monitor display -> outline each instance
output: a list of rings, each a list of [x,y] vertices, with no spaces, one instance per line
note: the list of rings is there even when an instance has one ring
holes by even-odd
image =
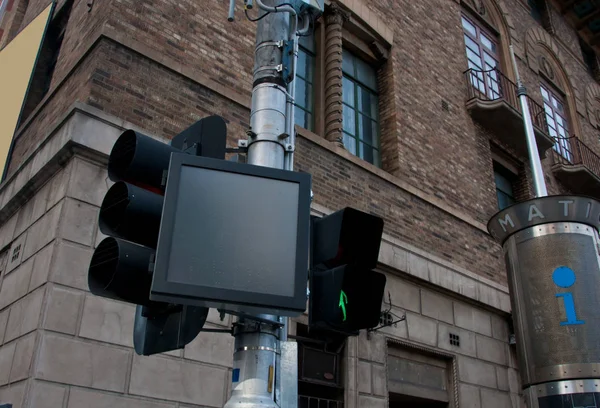
[[[172,246],[166,281],[202,286],[293,297],[295,283],[291,277],[295,268],[296,260],[297,224],[299,184],[291,182],[188,166],[182,166],[180,183],[186,187],[178,190],[175,212],[188,216],[175,218]],[[195,255],[190,260],[188,254]]]
[[[177,153],[172,155],[165,195],[150,298],[155,301],[217,308],[245,313],[272,313],[292,316],[300,314],[305,310],[308,269],[310,214],[310,190],[311,178],[308,174],[237,163]]]

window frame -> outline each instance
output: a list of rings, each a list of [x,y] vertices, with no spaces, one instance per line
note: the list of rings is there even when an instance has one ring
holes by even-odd
[[[501,43],[497,33],[492,32],[476,19],[464,10],[461,12],[461,27],[463,31],[463,36],[464,48],[467,60],[467,69],[482,72],[476,75],[471,74],[471,84],[475,90],[483,94],[491,100],[496,100],[502,98],[502,86],[496,73],[491,74],[495,70],[502,72],[501,53]],[[490,65],[486,60],[484,54],[488,55],[495,63],[494,68],[487,69],[486,65]],[[475,36],[466,28],[463,20],[466,20],[469,24],[475,28]],[[467,44],[466,37],[477,46],[479,55]],[[469,55],[469,50],[479,57],[479,64],[472,60]],[[486,39],[495,47],[495,51],[483,44],[482,38]],[[483,82],[483,91],[478,85]],[[492,83],[496,85],[494,89]]]
[[[308,78],[298,75],[298,67],[296,67],[296,78],[300,78],[306,85],[305,90],[310,86],[310,103],[312,110],[310,110],[298,104],[297,82],[294,86],[296,87],[296,97],[294,103],[294,107],[300,110],[305,114],[310,115],[310,122],[306,124],[306,115],[303,122],[306,126],[298,123],[297,115],[294,116],[294,124],[304,128],[314,133],[316,121],[315,117],[316,113],[316,101],[315,88],[317,65],[317,43],[316,34],[315,32],[309,37],[312,37],[313,45],[313,50],[310,50],[302,45],[300,39],[298,46],[298,63],[299,61],[299,54],[302,52],[312,59],[310,70],[312,70],[312,78],[309,82]],[[307,61],[307,65],[305,68],[305,72],[309,65]]]
[[[496,192],[497,206],[499,211],[501,211],[508,207],[517,203],[514,185],[518,175],[515,174],[500,163],[496,161],[493,162],[494,183]],[[509,192],[505,191],[497,182],[497,176],[501,177],[504,180],[509,183],[511,191]],[[500,195],[504,196],[506,200],[507,197],[509,202],[510,201],[509,205],[503,207],[501,204]]]
[[[542,96],[542,105],[545,115],[549,134],[555,141],[553,149],[565,159],[572,163],[573,161],[573,151],[571,148],[569,138],[571,134],[571,126],[568,115],[568,108],[565,97],[560,93],[556,91],[554,87],[543,81],[540,84],[540,92]],[[562,113],[560,109],[554,106],[554,101],[562,106]],[[564,136],[560,134],[559,125],[564,132]],[[552,114],[550,117],[546,107],[548,107]],[[564,123],[558,124],[557,117]],[[552,135],[553,130],[556,136]],[[551,126],[553,122],[555,125]],[[549,96],[547,98],[545,94]]]
[[[353,64],[354,73],[350,75],[342,68],[342,95],[344,91],[344,78],[353,84],[353,99],[354,107],[345,102],[343,96],[342,99],[342,108],[346,107],[350,109],[354,112],[354,121],[355,135],[350,134],[342,127],[342,137],[346,136],[354,140],[355,144],[355,156],[376,166],[381,168],[381,129],[379,103],[380,96],[378,91],[358,78],[358,64]],[[359,133],[361,115],[365,116],[371,123],[375,122],[376,140],[376,144],[368,143]],[[358,93],[359,86],[362,92],[368,92],[371,96],[376,98],[376,117],[372,117],[370,112],[364,112],[360,110],[359,91]],[[356,60],[360,60],[364,65],[369,66],[372,70],[375,85],[378,85],[378,80],[377,69],[366,60],[362,58],[348,48],[344,47],[344,54],[349,54]],[[373,162],[364,158],[364,151],[361,155],[361,144],[373,151]]]

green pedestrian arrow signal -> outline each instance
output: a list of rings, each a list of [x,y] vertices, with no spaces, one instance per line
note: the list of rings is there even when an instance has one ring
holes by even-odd
[[[343,317],[343,321],[346,321],[347,316],[346,307],[347,303],[348,305],[348,300],[347,296],[343,290],[340,293],[339,305],[337,306],[342,309]]]

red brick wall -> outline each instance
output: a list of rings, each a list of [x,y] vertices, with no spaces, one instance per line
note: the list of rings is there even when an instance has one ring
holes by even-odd
[[[381,115],[384,169],[413,187],[444,201],[447,205],[484,223],[497,211],[490,143],[500,144],[495,135],[474,122],[465,108],[466,86],[463,73],[467,66],[460,22],[461,5],[452,0],[413,1],[409,0],[379,0],[367,2],[370,9],[382,18],[394,32],[394,42],[388,63],[380,70]],[[201,117],[219,113],[229,121],[230,142],[243,137],[248,123],[248,109],[141,55],[110,40],[103,40],[85,59],[19,138],[11,164],[11,171],[31,153],[55,118],[77,99],[142,127],[157,135],[171,136]],[[91,13],[87,13],[86,2],[77,0],[59,60],[56,81],[64,77],[88,48],[90,39],[101,30],[108,29],[170,59],[174,64],[187,67],[229,90],[245,96],[250,92],[254,41],[254,25],[244,20],[238,9],[236,24],[226,23],[226,2],[155,0],[139,1],[125,0],[96,3]],[[314,174],[316,202],[333,209],[350,204],[385,217],[387,232],[485,276],[501,282],[504,274],[499,247],[483,232],[415,197],[394,185],[309,141],[300,139],[297,158],[298,168]],[[556,24],[558,42],[575,48],[568,55],[567,68],[582,93],[592,79],[581,62],[571,55],[581,55],[571,29],[564,23]],[[523,48],[527,30],[535,24],[521,0],[505,0],[504,5]],[[521,162],[523,178],[518,187],[518,196],[523,199],[531,195],[531,180],[527,158],[517,156],[506,147],[500,147]],[[519,59],[519,69],[532,97],[540,103],[539,76]],[[587,118],[578,114],[575,119],[581,124],[583,140],[599,152],[598,132],[587,123]],[[553,178],[550,158],[543,163],[550,193],[569,191]],[[442,101],[448,102],[449,110],[442,109]]]

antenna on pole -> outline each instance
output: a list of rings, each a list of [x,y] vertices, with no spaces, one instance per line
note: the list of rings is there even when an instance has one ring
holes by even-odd
[[[527,91],[520,77],[512,43],[510,47],[511,58],[516,77],[517,87],[517,93],[520,101],[524,123],[529,158],[533,179],[534,192],[536,197],[544,197],[548,195],[536,139],[528,103]]]

